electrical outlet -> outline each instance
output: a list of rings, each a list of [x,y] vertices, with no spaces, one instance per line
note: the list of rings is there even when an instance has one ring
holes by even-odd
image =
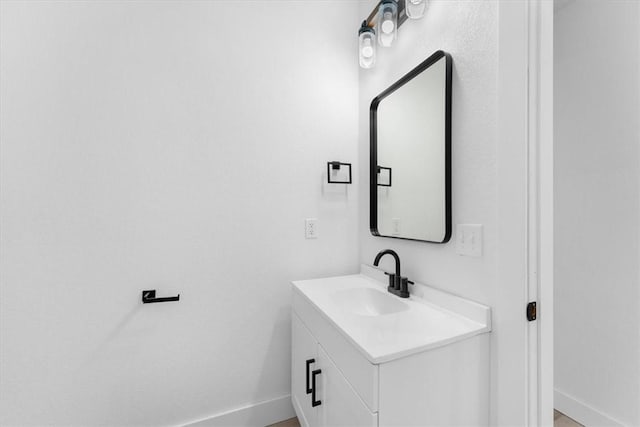
[[[317,218],[307,218],[305,221],[305,238],[310,239],[314,239],[318,238],[318,231]]]
[[[483,226],[480,224],[458,224],[456,227],[456,252],[461,255],[476,257],[482,257],[483,235]]]

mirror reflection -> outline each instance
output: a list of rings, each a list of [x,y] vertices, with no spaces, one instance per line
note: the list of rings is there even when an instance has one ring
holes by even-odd
[[[450,138],[451,118],[451,57],[444,52],[438,51],[373,100],[371,107],[371,230],[374,235],[443,243],[449,240],[451,233],[451,149]]]

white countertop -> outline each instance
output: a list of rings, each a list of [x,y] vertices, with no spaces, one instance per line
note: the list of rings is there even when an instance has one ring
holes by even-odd
[[[400,298],[387,292],[386,284],[363,274],[342,276],[293,282],[293,289],[308,301],[331,323],[373,364],[383,363],[413,354],[442,346],[482,333],[490,331],[490,309],[474,302],[422,285],[415,284],[423,298],[419,298],[413,295],[409,298]],[[376,271],[369,271],[370,275],[376,276]]]

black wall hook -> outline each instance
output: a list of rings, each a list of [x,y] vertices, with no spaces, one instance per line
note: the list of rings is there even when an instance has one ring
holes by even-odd
[[[156,290],[142,290],[142,303],[153,303],[162,302],[179,301],[180,295],[175,296],[171,297],[166,297],[156,298]]]

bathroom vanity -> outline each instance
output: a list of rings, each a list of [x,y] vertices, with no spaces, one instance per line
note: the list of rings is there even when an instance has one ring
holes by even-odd
[[[410,298],[402,299],[387,292],[383,272],[363,265],[362,274],[293,282],[292,327],[292,402],[302,426],[388,426],[392,425],[437,426],[488,425],[489,395],[489,352],[490,308],[420,284],[415,284]]]

